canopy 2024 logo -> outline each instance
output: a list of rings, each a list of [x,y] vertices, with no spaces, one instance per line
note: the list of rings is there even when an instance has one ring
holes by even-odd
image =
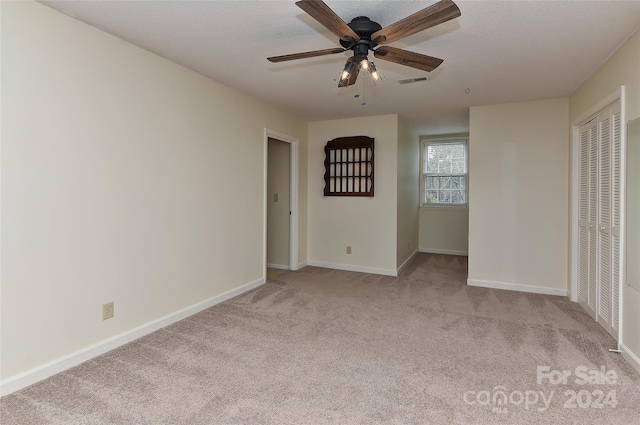
[[[576,391],[572,388],[565,390],[559,398],[564,408],[593,408],[598,409],[615,408],[618,402],[615,389],[611,389],[605,392],[601,386],[606,386],[616,385],[618,377],[615,371],[606,369],[603,365],[598,369],[590,369],[584,366],[579,366],[572,370],[553,370],[548,366],[537,366],[537,384],[555,386],[571,384],[590,387]],[[490,406],[494,413],[507,413],[509,406],[517,406],[527,411],[534,409],[543,412],[549,408],[556,394],[555,390],[545,391],[538,389],[517,390],[509,391],[505,386],[499,385],[490,390],[468,391],[464,393],[463,400],[468,405]],[[594,389],[590,389],[594,386],[600,386]]]

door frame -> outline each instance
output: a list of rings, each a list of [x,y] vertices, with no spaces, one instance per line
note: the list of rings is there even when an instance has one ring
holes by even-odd
[[[289,234],[289,270],[298,270],[298,203],[299,195],[298,191],[299,171],[299,140],[296,138],[265,127],[264,132],[263,159],[264,157],[263,198],[263,269],[266,274],[267,266],[267,205],[268,201],[267,182],[268,152],[268,142],[269,138],[275,139],[289,144],[290,160],[290,171],[289,175],[290,183],[290,192],[289,203],[290,207]]]

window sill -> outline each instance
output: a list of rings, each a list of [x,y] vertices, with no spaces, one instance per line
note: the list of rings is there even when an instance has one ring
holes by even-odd
[[[424,206],[420,206],[419,209],[422,210],[442,210],[463,211],[468,211],[468,205],[461,206],[453,205],[428,205]]]

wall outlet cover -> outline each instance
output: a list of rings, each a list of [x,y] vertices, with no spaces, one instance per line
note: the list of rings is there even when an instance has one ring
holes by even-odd
[[[111,318],[114,317],[114,302],[109,302],[102,305],[102,314],[103,320],[106,320]]]

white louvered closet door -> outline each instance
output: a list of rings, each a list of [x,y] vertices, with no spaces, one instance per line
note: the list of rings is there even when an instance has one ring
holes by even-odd
[[[609,326],[611,313],[612,289],[611,239],[611,130],[611,123],[610,110],[598,116],[598,139],[599,144],[598,161],[598,197],[597,201],[598,215],[598,238],[597,247],[598,269],[598,286],[597,319],[607,330]]]
[[[620,103],[612,108],[611,115],[611,127],[612,135],[611,142],[612,146],[611,153],[612,157],[611,162],[612,197],[611,204],[611,243],[612,247],[611,252],[612,279],[611,298],[611,312],[609,326],[609,332],[617,339],[619,327],[619,312],[620,308],[619,301],[621,278],[620,268],[621,264],[621,242],[620,237],[621,215],[621,203],[622,155],[622,127]]]
[[[594,155],[593,149],[597,154],[597,120],[594,120],[580,127],[579,168],[579,189],[578,234],[578,302],[595,317],[596,298],[595,227],[595,195],[597,191],[597,155]]]
[[[598,129],[596,120],[589,132],[589,214],[588,218],[589,238],[589,262],[587,274],[588,274],[588,300],[587,309],[595,319],[597,306],[598,280],[597,265],[598,261],[597,232],[597,214],[598,210],[597,206],[598,188]]]
[[[621,256],[620,233],[621,207],[621,121],[620,108],[619,103],[604,111],[592,120],[580,127],[579,136],[578,233],[578,259],[578,302],[610,333],[617,338],[619,314],[620,260]]]

